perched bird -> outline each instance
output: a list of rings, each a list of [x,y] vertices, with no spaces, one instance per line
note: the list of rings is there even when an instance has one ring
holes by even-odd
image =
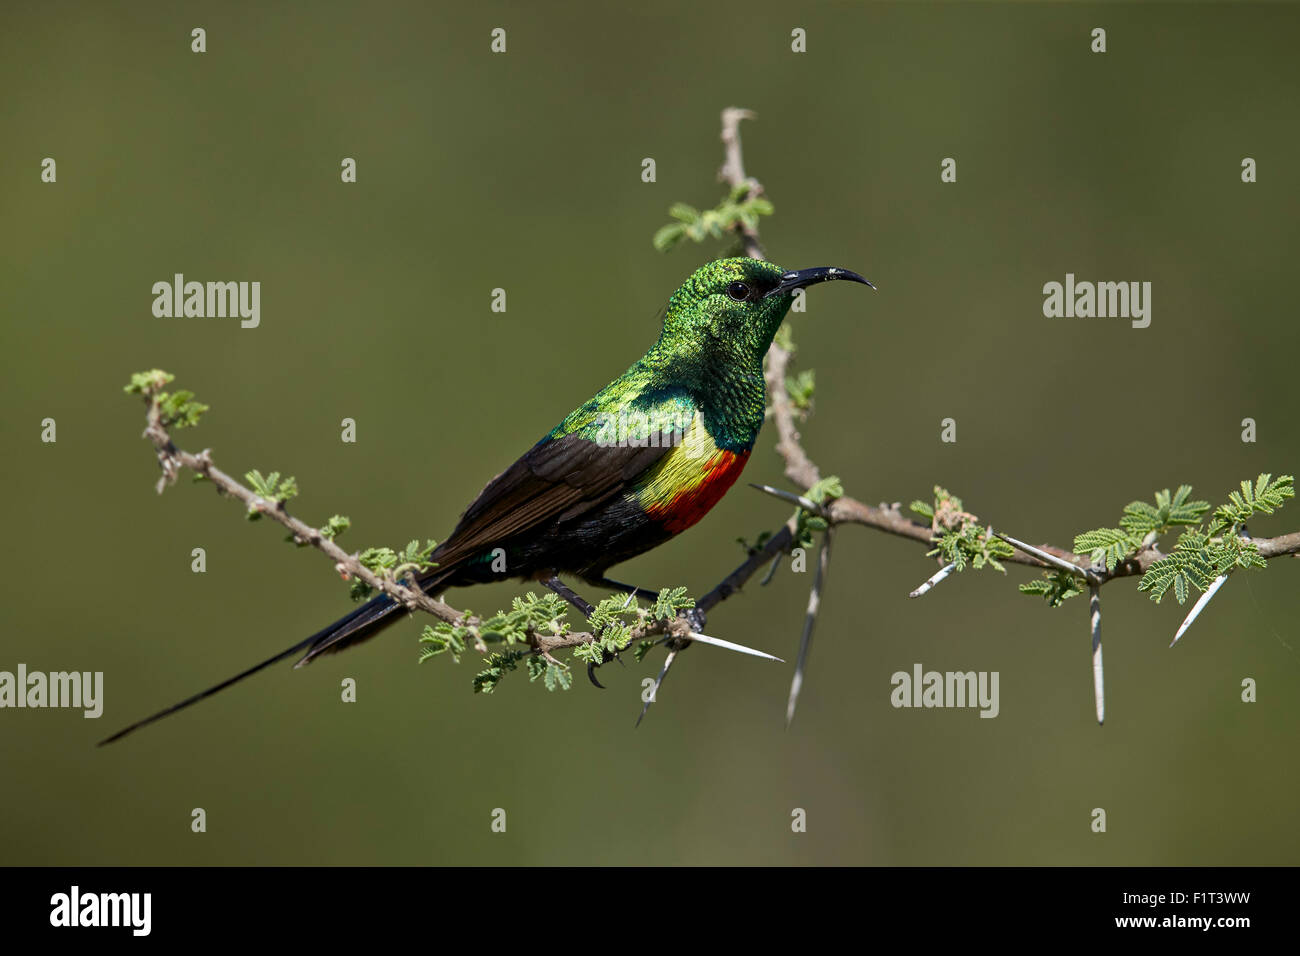
[[[562,573],[603,588],[654,594],[658,589],[636,589],[604,577],[609,567],[660,545],[697,522],[723,497],[743,470],[765,418],[766,398],[762,361],[798,290],[830,279],[872,284],[853,271],[822,267],[789,272],[761,259],[729,258],[704,264],[670,297],[660,338],[625,372],[574,411],[482,490],[450,535],[431,555],[436,565],[415,579],[426,593],[513,577],[538,580],[586,614],[592,607],[559,580]],[[105,744],[213,694],[285,658],[301,653],[300,665],[368,639],[396,620],[403,607],[383,594],[293,646],[223,682],[102,740]]]

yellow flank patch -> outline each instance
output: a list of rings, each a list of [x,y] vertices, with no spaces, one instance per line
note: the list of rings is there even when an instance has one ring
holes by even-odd
[[[669,452],[635,489],[635,496],[643,508],[670,531],[676,533],[694,524],[717,503],[738,477],[749,456],[749,451],[738,454],[719,449],[703,424],[702,416],[697,413],[679,444]]]

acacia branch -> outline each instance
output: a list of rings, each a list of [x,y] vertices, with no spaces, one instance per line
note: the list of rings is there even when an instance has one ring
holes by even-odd
[[[1153,533],[1137,551],[1110,569],[1093,565],[1090,556],[1081,556],[1069,550],[1046,544],[1036,547],[1015,541],[1000,533],[996,536],[1015,548],[1010,556],[1000,559],[1033,567],[1064,569],[1077,574],[1088,584],[1093,658],[1094,691],[1098,723],[1104,721],[1104,682],[1100,634],[1100,587],[1114,579],[1144,574],[1154,563],[1165,557],[1155,545]],[[829,562],[829,540],[836,525],[859,524],[934,547],[940,530],[937,520],[927,525],[903,516],[899,503],[874,507],[843,495],[827,504],[805,509],[828,522],[809,605],[797,668],[790,690],[786,724],[790,726],[802,681],[808,642],[820,603],[822,580]],[[777,431],[776,450],[783,460],[785,476],[799,489],[810,489],[821,480],[821,471],[802,446],[793,403],[785,383],[793,353],[774,340],[767,353],[764,374],[770,406],[767,412]],[[762,186],[745,172],[739,125],[742,120],[754,117],[750,111],[727,107],[721,115],[725,160],[718,176],[741,196],[761,194]],[[797,529],[793,518],[738,570],[739,584],[726,580],[718,587],[732,593],[766,559],[793,547]],[[1253,539],[1259,554],[1266,559],[1300,552],[1300,531],[1269,539]],[[756,228],[741,221],[734,227],[748,256],[757,259],[765,258]],[[1225,573],[1207,590],[1180,628],[1175,643],[1227,578]],[[922,596],[951,574],[958,565],[941,561],[943,567],[910,595]],[[792,497],[775,489],[757,486],[780,497]],[[986,534],[996,534],[990,525]]]
[[[212,460],[210,448],[196,454],[179,449],[172,440],[158,400],[158,392],[145,392],[147,426],[143,435],[154,445],[163,475],[155,487],[159,494],[175,481],[183,467],[211,481],[219,492],[241,501],[250,512],[269,517],[288,529],[296,542],[310,544],[334,560],[336,569],[344,579],[356,578],[408,608],[418,608],[450,623],[463,623],[463,616],[441,601],[422,592],[376,574],[360,563],[356,554],[347,553],[325,534],[288,513],[283,501],[271,501],[259,495],[217,467]]]
[[[776,450],[783,460],[785,476],[799,488],[808,489],[820,480],[821,472],[802,446],[794,408],[785,384],[792,353],[774,341],[766,355],[765,378],[770,404],[768,413],[778,432]],[[899,503],[873,507],[845,495],[828,504],[826,517],[831,525],[858,524],[914,540],[933,548],[935,541],[935,528],[902,515]],[[732,188],[747,187],[756,195],[763,191],[760,183],[745,173],[739,123],[756,115],[748,110],[730,107],[722,111],[722,140],[725,145],[725,161],[718,176]],[[1111,570],[1093,568],[1089,557],[1047,543],[1037,547],[1075,566],[1081,574],[1095,574],[1100,584],[1119,578],[1144,574],[1152,564],[1166,556],[1153,545],[1145,547]],[[1271,538],[1252,538],[1263,558],[1300,554],[1300,531]],[[756,230],[738,222],[735,228],[750,258],[766,259]],[[1050,568],[1049,563],[1018,549],[1006,561],[1039,568]]]
[[[764,375],[770,404],[769,414],[777,430],[777,450],[785,462],[785,475],[799,488],[809,488],[820,479],[820,471],[803,450],[795,423],[794,411],[785,383],[791,353],[774,341],[767,352]],[[762,186],[745,172],[739,126],[741,120],[755,117],[751,111],[737,108],[727,108],[722,111],[722,140],[725,145],[726,158],[719,175],[732,189],[747,188],[750,195],[762,194]],[[735,228],[749,257],[765,261],[765,256],[756,229],[741,222]]]
[[[755,114],[745,109],[730,107],[722,110],[722,124],[721,139],[724,144],[724,163],[718,174],[718,178],[734,190],[744,189],[743,193],[737,196],[738,201],[763,195],[763,186],[756,180],[745,175],[739,127],[741,120],[754,118]],[[757,229],[741,222],[735,228],[748,257],[761,260],[765,259]]]

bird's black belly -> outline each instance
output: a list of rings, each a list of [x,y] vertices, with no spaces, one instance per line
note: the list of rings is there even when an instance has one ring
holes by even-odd
[[[653,548],[672,538],[673,534],[652,518],[634,501],[619,496],[581,515],[565,520],[555,519],[489,549],[470,562],[448,583],[454,587],[513,578],[532,578],[540,572],[553,570],[583,578],[599,578],[610,567]],[[498,547],[504,554],[496,553]]]

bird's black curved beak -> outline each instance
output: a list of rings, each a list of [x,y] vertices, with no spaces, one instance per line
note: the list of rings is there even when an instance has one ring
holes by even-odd
[[[795,290],[822,282],[834,280],[846,280],[865,284],[874,289],[873,283],[853,271],[834,267],[815,267],[786,273],[781,276],[779,284],[766,293],[765,297],[791,293]]]

